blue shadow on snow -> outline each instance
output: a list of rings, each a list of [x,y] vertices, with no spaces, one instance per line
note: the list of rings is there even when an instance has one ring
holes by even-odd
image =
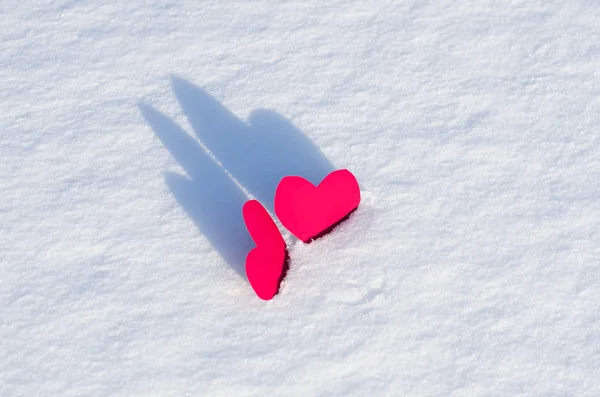
[[[172,84],[174,92],[195,134],[221,165],[215,161],[199,142],[168,117],[149,105],[138,104],[142,115],[165,147],[184,169],[188,177],[172,173],[165,173],[165,181],[175,198],[215,249],[238,274],[245,277],[245,257],[254,244],[247,231],[242,215],[242,206],[249,199],[225,170],[272,213],[275,190],[280,180],[287,175],[299,175],[317,185],[334,167],[313,142],[288,120],[274,111],[259,109],[251,113],[246,124],[203,89],[178,77],[172,77]]]

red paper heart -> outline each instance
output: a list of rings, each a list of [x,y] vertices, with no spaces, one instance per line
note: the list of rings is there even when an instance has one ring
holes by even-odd
[[[344,169],[331,172],[317,187],[304,178],[297,176],[286,176],[280,182],[276,190],[275,199],[275,212],[282,223],[289,231],[301,240],[307,243],[327,233],[344,220],[357,208],[360,202],[360,191],[357,180],[350,171]]]
[[[257,200],[250,200],[243,205],[243,216],[248,230],[256,245],[247,255],[245,264],[247,277],[252,287],[258,296],[264,300],[270,300],[277,294],[281,282],[287,269],[287,253],[285,241],[276,225],[264,207]]]

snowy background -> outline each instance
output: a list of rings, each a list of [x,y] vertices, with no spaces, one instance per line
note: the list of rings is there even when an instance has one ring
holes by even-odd
[[[314,1],[1,0],[0,17],[0,396],[600,396],[600,3],[591,0],[555,1]],[[282,173],[295,172],[316,180],[335,168],[349,168],[360,182],[364,200],[356,213],[332,234],[307,246],[287,234],[292,266],[278,296],[268,303],[257,299],[244,276],[243,259],[252,245],[241,218],[241,207],[249,194],[272,206],[269,195]]]

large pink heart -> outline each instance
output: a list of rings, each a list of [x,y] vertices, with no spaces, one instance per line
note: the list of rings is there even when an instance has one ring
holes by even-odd
[[[357,180],[350,171],[344,169],[331,172],[317,187],[304,178],[297,176],[286,176],[280,182],[276,190],[275,199],[275,212],[284,227],[301,240],[307,243],[327,233],[344,220],[357,208],[360,202],[360,191]]]
[[[256,294],[263,300],[270,300],[277,294],[280,284],[284,277],[287,269],[288,256],[285,242],[278,228],[264,207],[257,200],[250,200],[244,204],[242,212],[248,230],[256,245],[247,255],[245,264],[247,277]]]

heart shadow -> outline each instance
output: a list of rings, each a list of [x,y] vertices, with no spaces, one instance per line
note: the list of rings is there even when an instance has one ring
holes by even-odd
[[[299,175],[316,185],[335,168],[312,141],[301,131],[283,116],[271,110],[260,109],[252,112],[246,124],[203,89],[178,77],[172,77],[172,87],[182,109],[199,141],[189,134],[169,117],[147,104],[137,104],[141,114],[165,147],[184,170],[187,176],[166,172],[165,181],[174,197],[214,248],[235,272],[246,279],[245,260],[247,254],[254,246],[242,217],[242,207],[249,198],[239,185],[261,202],[273,215],[275,190],[280,180],[286,175]]]

